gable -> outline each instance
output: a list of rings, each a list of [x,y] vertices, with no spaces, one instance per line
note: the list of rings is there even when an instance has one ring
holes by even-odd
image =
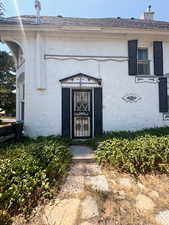
[[[64,78],[59,81],[63,84],[61,85],[69,85],[84,86],[101,86],[101,79],[88,75],[81,73],[80,73],[70,76]]]

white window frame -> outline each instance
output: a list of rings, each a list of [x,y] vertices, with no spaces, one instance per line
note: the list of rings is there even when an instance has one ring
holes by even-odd
[[[138,47],[137,56],[137,69],[139,72],[138,68],[139,64],[145,65],[143,64],[148,65],[148,72],[147,73],[139,74],[139,73],[136,75],[143,76],[141,75],[145,76],[149,76],[151,73],[150,63],[149,56],[149,48],[145,47]],[[147,50],[147,59],[145,60],[139,60],[139,56],[138,58],[139,54],[139,50]]]

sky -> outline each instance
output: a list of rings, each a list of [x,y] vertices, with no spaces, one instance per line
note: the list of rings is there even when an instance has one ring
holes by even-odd
[[[148,5],[152,5],[152,10],[155,11],[155,19],[169,21],[169,0],[87,0],[83,1],[77,0],[41,0],[42,9],[41,14],[48,16],[55,16],[60,15],[68,17],[117,17],[119,16],[123,18],[129,17],[133,17],[137,18],[147,9]],[[18,6],[21,15],[35,14],[34,4],[34,0],[3,0],[6,10],[6,16],[16,16],[16,3]]]
[[[139,18],[143,12],[147,9],[148,5],[152,5],[152,9],[155,13],[155,19],[158,20],[169,21],[169,0],[87,0],[83,1],[77,0],[41,0],[41,7],[42,5],[41,15],[50,16],[54,16],[61,15],[67,17],[87,17],[91,18],[114,17],[131,18],[129,17]],[[35,15],[35,11],[34,4],[35,0],[1,0],[4,4],[5,10],[5,17],[15,16],[19,14],[22,15]],[[1,45],[0,45],[0,49],[7,49]]]

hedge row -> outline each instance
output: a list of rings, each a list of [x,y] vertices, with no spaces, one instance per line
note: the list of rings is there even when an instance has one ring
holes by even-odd
[[[162,127],[158,128],[155,128],[145,129],[137,131],[114,131],[106,132],[101,136],[100,137],[96,137],[87,141],[86,140],[86,144],[88,144],[95,148],[103,141],[111,138],[124,139],[129,139],[129,140],[137,138],[146,136],[147,135],[153,136],[162,137],[169,135],[169,127]]]
[[[152,171],[158,170],[159,171],[169,173],[169,135],[167,135],[162,137],[146,135],[141,137],[131,138],[108,138],[107,140],[100,142],[97,148],[96,152],[97,160],[101,163],[107,163],[122,170],[130,173],[136,175],[140,173],[146,173]]]
[[[7,218],[9,218],[17,212],[26,212],[33,206],[37,203],[38,199],[42,196],[50,196],[50,186],[54,184],[57,188],[61,179],[66,173],[71,162],[71,156],[70,151],[67,150],[67,145],[69,142],[58,137],[49,137],[47,138],[38,138],[36,141],[32,140],[25,140],[24,143],[17,144],[13,144],[9,146],[7,144],[0,147],[0,219],[0,224],[7,224]]]

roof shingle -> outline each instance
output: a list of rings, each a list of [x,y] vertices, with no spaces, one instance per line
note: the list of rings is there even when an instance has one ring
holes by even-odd
[[[111,18],[73,18],[69,17],[51,16],[44,16],[42,17],[41,18],[41,24],[44,25],[52,25],[57,27],[68,26],[72,26],[91,27],[120,28],[124,28],[143,29],[162,30],[169,31],[169,22],[150,20],[135,19]],[[0,19],[0,24],[13,25],[19,24],[19,17],[10,17],[6,18]],[[25,25],[36,25],[36,17],[34,16],[27,15],[25,16],[21,16],[22,23]]]

